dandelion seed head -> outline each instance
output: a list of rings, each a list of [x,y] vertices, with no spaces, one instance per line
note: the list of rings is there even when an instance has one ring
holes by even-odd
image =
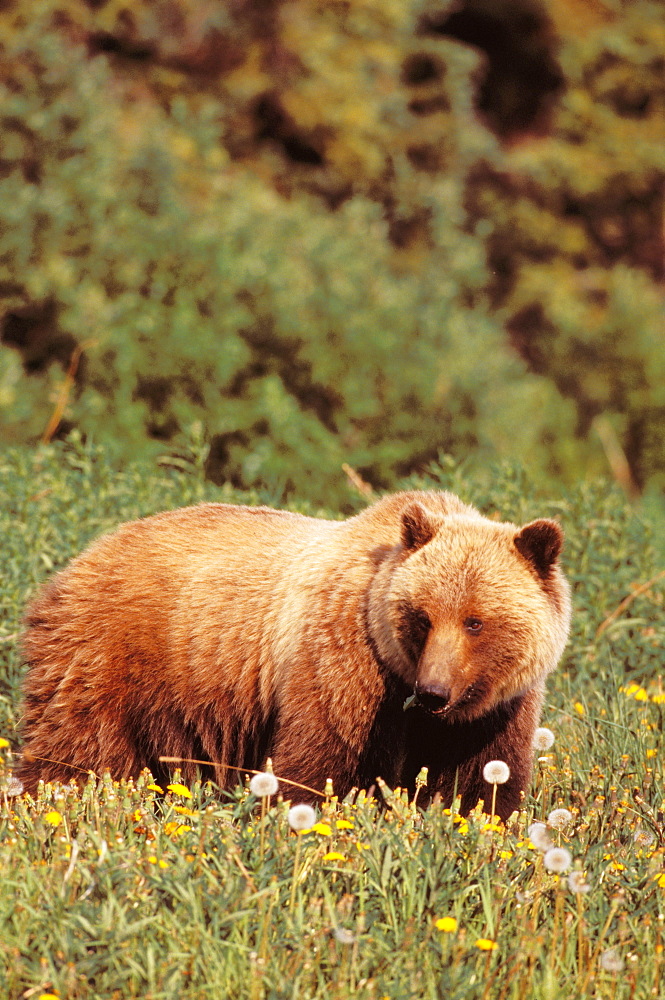
[[[543,852],[547,851],[552,847],[552,843],[548,834],[546,824],[539,822],[531,823],[528,829],[528,834],[529,838],[537,849]]]
[[[572,862],[572,857],[569,851],[564,848],[558,847],[552,847],[544,853],[544,862],[545,866],[550,872],[559,874],[563,873],[569,869]]]
[[[278,781],[274,774],[266,772],[254,774],[250,781],[250,790],[256,797],[261,798],[274,795],[278,789]]]
[[[559,831],[563,830],[573,819],[573,815],[567,808],[558,808],[553,810],[549,813],[547,821],[549,826]]]
[[[340,943],[345,945],[349,945],[355,943],[355,934],[349,929],[342,927],[336,927],[333,932],[336,940]]]
[[[555,735],[548,727],[540,727],[535,730],[533,741],[534,749],[538,752],[545,752],[551,748],[555,741]]]
[[[510,768],[504,761],[498,760],[494,760],[488,762],[483,769],[483,774],[484,780],[490,784],[502,784],[508,781],[510,774]]]
[[[316,814],[314,809],[310,805],[302,803],[293,806],[289,809],[288,816],[289,825],[294,831],[298,832],[309,829],[316,823]]]
[[[623,971],[624,965],[623,960],[615,948],[609,948],[602,953],[600,957],[600,962],[601,968],[605,971],[615,973]]]
[[[567,881],[569,889],[576,894],[584,894],[590,891],[591,886],[587,883],[583,872],[579,870],[574,870],[569,873]]]
[[[5,793],[8,797],[15,797],[23,794],[24,790],[23,783],[17,777],[10,775],[7,779]]]
[[[654,833],[643,828],[638,828],[634,834],[634,843],[640,847],[649,847],[654,843],[656,838]]]

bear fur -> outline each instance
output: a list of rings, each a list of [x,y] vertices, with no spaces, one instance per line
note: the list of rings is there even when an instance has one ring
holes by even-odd
[[[489,808],[492,790],[481,777],[484,763],[495,758],[508,762],[511,778],[497,789],[497,812],[505,819],[518,805],[529,780],[546,676],[556,665],[567,639],[570,615],[569,590],[558,563],[563,534],[555,520],[537,520],[523,527],[488,520],[450,493],[413,491],[389,495],[346,521],[325,520],[267,508],[210,503],[159,514],[129,523],[98,540],[47,583],[27,611],[23,647],[29,667],[24,686],[24,753],[16,774],[32,794],[39,781],[80,779],[87,769],[125,779],[148,767],[159,781],[169,777],[160,755],[213,762],[200,770],[223,787],[238,781],[235,769],[262,769],[270,756],[276,775],[321,791],[330,777],[339,796],[374,783],[379,775],[390,785],[412,788],[421,766],[429,767],[428,798],[438,793],[449,804],[456,789],[466,812],[480,799]],[[193,780],[198,766],[182,763],[183,780]],[[405,712],[403,703],[415,692],[414,706]]]

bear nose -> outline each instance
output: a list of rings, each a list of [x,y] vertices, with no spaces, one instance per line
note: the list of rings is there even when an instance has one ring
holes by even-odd
[[[418,703],[429,712],[437,712],[442,710],[448,706],[451,696],[450,690],[442,685],[432,682],[425,685],[416,684],[415,690]]]

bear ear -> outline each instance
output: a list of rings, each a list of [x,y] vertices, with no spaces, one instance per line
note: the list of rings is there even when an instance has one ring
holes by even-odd
[[[422,547],[432,539],[440,524],[440,520],[417,501],[410,504],[402,512],[402,523],[401,538],[403,546],[408,550],[416,550]]]
[[[542,578],[547,578],[550,570],[557,560],[563,546],[564,535],[561,528],[557,522],[549,519],[539,519],[524,526],[514,538],[515,545],[523,557],[529,561]]]

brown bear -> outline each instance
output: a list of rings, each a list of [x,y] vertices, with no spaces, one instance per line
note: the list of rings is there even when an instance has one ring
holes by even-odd
[[[506,818],[518,805],[531,773],[533,734],[539,719],[545,679],[562,654],[570,624],[569,590],[558,564],[563,535],[556,521],[538,520],[521,527],[487,519],[450,493],[413,491],[389,495],[347,521],[330,521],[267,508],[210,503],[159,514],[124,525],[94,543],[46,585],[27,611],[24,649],[29,666],[24,688],[24,755],[16,774],[32,794],[39,779],[65,781],[108,769],[114,778],[135,776],[147,766],[158,779],[168,774],[160,755],[210,761],[202,773],[226,787],[238,779],[232,768],[261,769],[271,756],[276,775],[321,790],[330,777],[339,796],[383,778],[389,785],[413,788],[420,767],[429,767],[428,797],[438,793],[449,803],[456,788],[466,812],[481,798],[489,807],[492,789],[481,777],[485,762],[502,758],[510,767],[510,780],[498,787],[497,812]],[[182,765],[184,781],[192,779],[198,768]]]

